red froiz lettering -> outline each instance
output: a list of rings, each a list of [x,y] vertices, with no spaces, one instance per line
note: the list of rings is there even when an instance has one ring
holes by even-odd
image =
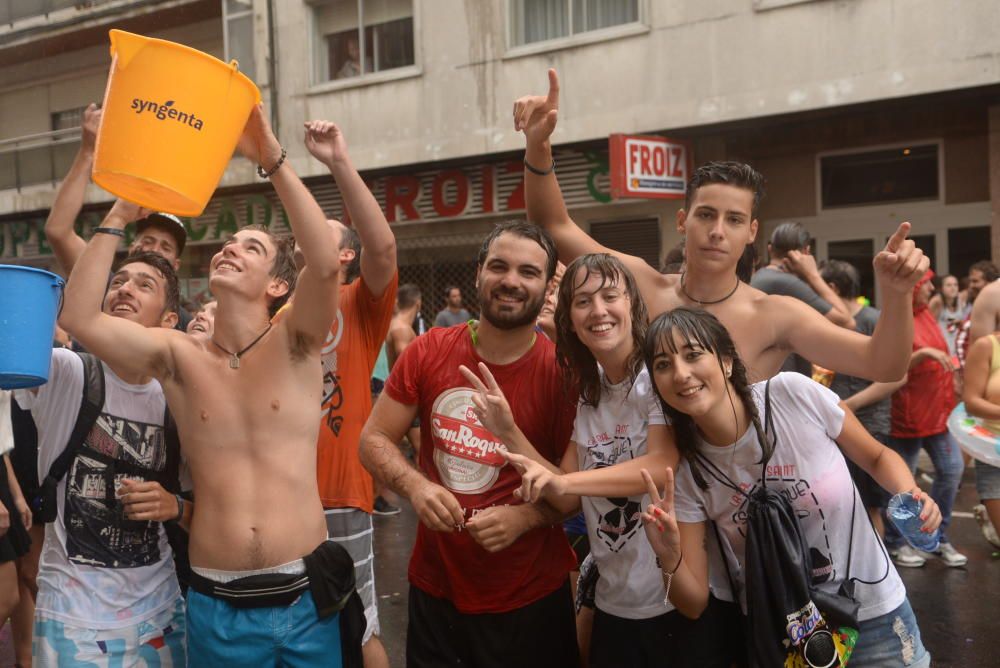
[[[451,455],[491,466],[500,467],[504,465],[505,461],[499,451],[506,448],[490,431],[477,424],[473,424],[445,415],[432,413],[432,433],[439,448]]]

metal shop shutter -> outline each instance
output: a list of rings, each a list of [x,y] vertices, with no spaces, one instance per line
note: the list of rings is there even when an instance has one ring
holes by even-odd
[[[638,257],[646,261],[649,265],[658,270],[660,262],[660,229],[658,219],[653,218],[634,220],[624,220],[590,223],[590,234],[596,241],[610,249]]]

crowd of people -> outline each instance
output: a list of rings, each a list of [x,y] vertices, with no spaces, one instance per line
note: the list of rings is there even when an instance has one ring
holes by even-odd
[[[685,243],[664,272],[597,243],[571,219],[561,194],[550,139],[558,118],[558,77],[551,70],[549,94],[519,98],[513,106],[514,130],[523,132],[527,220],[497,224],[475,256],[478,315],[466,311],[460,288],[449,285],[433,328],[422,331],[420,287],[399,283],[395,238],[380,207],[352,164],[341,128],[322,120],[305,124],[304,145],[333,175],[353,224],[328,219],[294,172],[260,108],[253,110],[238,149],[267,174],[288,216],[294,240],[255,225],[238,230],[210,261],[211,301],[192,314],[181,308],[177,274],[187,237],[182,221],[118,199],[88,242],[74,231],[92,161],[100,109],[85,111],[82,148],[59,190],[44,232],[69,279],[47,384],[0,395],[0,447],[9,474],[0,478],[0,619],[11,619],[20,666],[389,666],[380,637],[374,570],[372,513],[397,514],[396,497],[411,504],[420,521],[410,560],[406,660],[408,666],[758,666],[759,601],[770,589],[753,570],[761,493],[772,490],[794,508],[813,605],[782,649],[803,656],[806,637],[836,618],[823,601],[850,599],[853,636],[837,635],[838,653],[856,666],[929,666],[931,660],[896,566],[919,567],[932,557],[956,567],[967,561],[946,535],[965,461],[945,422],[959,398],[988,426],[1000,422],[1000,282],[988,261],[973,265],[965,289],[953,275],[937,282],[903,222],[873,261],[880,311],[861,302],[858,268],[838,260],[817,264],[802,225],[782,224],[770,235],[766,264],[753,271],[764,177],[746,163],[712,162],[693,170],[676,223]],[[923,532],[941,531],[937,552],[918,552],[884,518],[889,498],[903,492],[918,499]],[[1000,520],[1000,471],[975,462],[984,525]],[[931,456],[933,484],[925,494],[914,479],[920,450]],[[126,258],[112,265],[127,226],[137,229]]]

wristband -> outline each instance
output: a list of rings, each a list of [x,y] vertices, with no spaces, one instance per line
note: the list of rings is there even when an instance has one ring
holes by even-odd
[[[554,171],[555,162],[553,156],[552,162],[550,166],[547,170],[542,170],[532,166],[525,158],[523,162],[526,169],[532,173],[540,176],[544,176],[550,174]]]
[[[184,512],[185,502],[184,498],[178,493],[175,497],[177,501],[178,507],[178,511],[177,515],[173,520],[178,523],[182,521]]]
[[[95,234],[107,234],[119,237],[124,238],[124,230],[116,228],[106,227],[98,227],[91,230]]]
[[[684,555],[682,553],[677,564],[673,570],[669,572],[661,569],[661,571],[665,588],[665,595],[663,603],[667,607],[672,607],[669,598],[669,594],[673,577],[676,573],[680,566]]]
[[[257,173],[259,177],[265,179],[270,178],[273,174],[277,172],[286,159],[287,153],[285,148],[282,148],[280,157],[275,165],[269,170],[265,171],[263,167],[259,165],[257,167]]]

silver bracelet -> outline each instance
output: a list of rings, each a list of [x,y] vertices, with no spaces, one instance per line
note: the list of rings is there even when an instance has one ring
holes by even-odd
[[[683,553],[682,553],[675,568],[671,572],[661,569],[661,571],[665,588],[665,595],[663,603],[665,607],[672,607],[669,599],[669,595],[673,577],[676,573],[680,566],[683,558]]]

